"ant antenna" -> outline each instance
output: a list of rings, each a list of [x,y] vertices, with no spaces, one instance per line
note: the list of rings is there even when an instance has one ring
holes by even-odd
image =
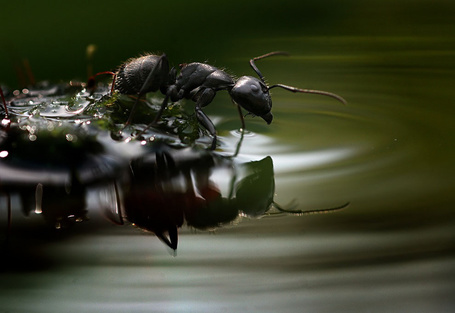
[[[279,211],[282,213],[286,213],[300,215],[308,215],[313,214],[328,213],[344,209],[350,205],[350,201],[340,206],[330,208],[326,209],[322,209],[302,210],[298,210],[286,209],[282,207],[275,202],[273,202],[273,206]],[[295,205],[290,206],[294,208]]]
[[[297,92],[302,93],[306,93],[317,94],[331,97],[336,99],[342,103],[346,105],[347,101],[342,97],[336,94],[330,92],[317,90],[306,89],[302,89],[294,87],[281,84],[276,84],[269,87],[268,88],[269,90],[276,87],[282,88],[289,91],[296,93]]]
[[[276,87],[279,87],[292,92],[297,93],[295,92],[316,94],[328,96],[336,99],[344,104],[348,104],[346,100],[340,96],[330,92],[322,91],[318,90],[302,89],[294,87],[281,84],[276,84],[268,87],[269,90]],[[250,60],[250,64],[253,69],[264,83],[265,83],[264,77],[255,64],[255,61],[265,58],[270,56],[281,55],[289,56],[290,54],[286,52],[282,51],[274,51],[254,58]]]
[[[263,78],[263,76],[255,64],[255,61],[271,56],[278,55],[284,55],[289,56],[289,53],[282,51],[274,51],[254,58],[250,60],[250,65],[260,78],[265,84],[264,76]]]

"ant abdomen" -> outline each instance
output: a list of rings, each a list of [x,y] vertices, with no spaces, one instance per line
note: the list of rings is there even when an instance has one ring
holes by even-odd
[[[121,94],[143,94],[160,90],[164,93],[166,93],[167,87],[167,83],[169,80],[169,65],[168,60],[165,54],[160,56],[158,55],[149,54],[141,57],[131,59],[125,62],[119,69],[116,75],[115,87]]]

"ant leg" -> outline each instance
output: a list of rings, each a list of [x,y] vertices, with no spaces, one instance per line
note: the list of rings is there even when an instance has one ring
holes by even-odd
[[[160,73],[163,69],[167,69],[167,73],[169,71],[168,66],[167,56],[164,54],[162,55],[161,55],[156,64],[150,72],[147,77],[138,93],[137,92],[138,96],[141,95],[145,94],[150,87],[152,81],[156,81],[157,77],[156,78],[154,74],[159,73],[160,76],[162,74]],[[160,77],[159,75],[158,78]]]
[[[177,227],[173,227],[168,230],[170,242],[171,242],[171,247],[174,251],[177,249],[178,243],[178,231]]]
[[[166,95],[165,99],[164,99],[160,109],[152,122],[149,124],[141,131],[135,136],[138,137],[144,133],[151,127],[157,125],[157,123],[161,117],[162,114],[167,105],[169,97],[169,95]]]
[[[165,236],[165,235],[163,232],[154,234],[161,240],[169,247],[175,251],[177,249],[178,243],[178,231],[176,226],[173,226],[168,230],[168,234],[169,238]]]
[[[234,103],[237,107],[239,114],[241,122],[241,127],[240,132],[241,130],[241,136],[236,148],[236,150],[233,156],[234,157],[236,157],[238,154],[240,150],[242,142],[243,142],[245,129],[245,123],[243,115],[241,108],[238,104],[234,102]]]
[[[167,106],[168,101],[170,96],[168,95],[166,95],[159,110],[156,115],[153,121],[150,125],[156,125],[161,117],[162,115],[162,114]]]
[[[216,92],[212,89],[205,89],[198,98],[196,105],[195,112],[196,110],[196,116],[199,122],[203,127],[207,129],[213,138],[210,150],[215,150],[217,141],[216,129],[213,123],[207,115],[203,112],[201,108],[211,103],[216,94]]]
[[[195,108],[197,118],[199,122],[203,126],[207,129],[212,136],[213,137],[212,144],[210,149],[215,151],[216,147],[217,139],[216,131],[215,127],[213,123],[206,114],[202,111],[200,107],[196,106],[196,110]]]
[[[116,198],[117,212],[116,212],[118,215],[120,225],[123,225],[124,223],[123,219],[122,204],[120,197],[120,193],[119,193],[117,181],[114,181],[114,189]]]
[[[128,119],[125,124],[125,127],[129,125],[132,121],[135,111],[140,99],[143,96],[149,91],[150,86],[153,81],[157,79],[156,74],[160,74],[160,72],[164,69],[162,68],[167,68],[167,72],[168,70],[168,64],[167,57],[164,53],[159,59],[156,64],[150,72],[142,85],[140,90],[138,91],[136,100],[132,108],[129,116]]]
[[[142,94],[138,94],[138,95],[133,106],[132,107],[131,111],[127,120],[124,125],[123,129],[127,127],[131,123],[136,110],[136,108],[139,102],[141,97],[143,96]]]
[[[244,117],[240,106],[236,103],[234,101],[234,103],[237,107],[239,114],[239,115],[241,122],[241,127],[242,135],[244,131],[246,126],[245,125]]]
[[[116,180],[114,180],[112,184],[113,194],[114,197],[115,195],[115,210],[106,207],[103,211],[103,216],[111,222],[117,225],[124,225],[122,203],[119,190],[118,184]]]

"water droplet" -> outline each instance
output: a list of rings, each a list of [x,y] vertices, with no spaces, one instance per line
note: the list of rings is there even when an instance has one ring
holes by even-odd
[[[71,134],[66,134],[66,140],[71,142],[72,141],[74,140],[74,136]]]
[[[8,119],[2,119],[1,123],[3,127],[4,125],[5,127],[9,125],[10,124],[10,120]]]
[[[35,213],[37,214],[41,214],[42,212],[42,202],[43,186],[40,182],[39,184],[37,184],[35,192]]]

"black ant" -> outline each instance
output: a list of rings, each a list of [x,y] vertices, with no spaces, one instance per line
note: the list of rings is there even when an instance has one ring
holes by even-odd
[[[90,78],[88,85],[93,86],[95,76],[102,74],[110,74],[115,76],[111,87],[118,90],[121,94],[136,95],[137,97],[125,126],[131,123],[139,99],[149,92],[161,91],[165,96],[160,109],[153,121],[147,128],[156,125],[168,103],[169,99],[173,102],[186,98],[196,102],[196,115],[200,124],[208,130],[213,139],[211,149],[215,149],[217,140],[215,127],[207,115],[201,109],[211,103],[218,91],[227,90],[233,102],[237,106],[243,131],[245,127],[244,116],[241,109],[242,106],[249,114],[263,118],[269,124],[273,121],[273,116],[271,112],[272,102],[269,90],[278,87],[293,92],[318,94],[333,97],[346,105],[346,101],[342,97],[330,92],[298,88],[281,84],[267,86],[263,76],[254,62],[264,58],[277,55],[289,55],[285,52],[275,51],[250,59],[250,65],[259,77],[243,76],[237,80],[226,72],[208,64],[195,62],[180,65],[180,73],[177,77],[175,68],[170,69],[166,54],[158,55],[150,54],[128,60],[119,69],[116,73],[110,72],[101,72]]]

